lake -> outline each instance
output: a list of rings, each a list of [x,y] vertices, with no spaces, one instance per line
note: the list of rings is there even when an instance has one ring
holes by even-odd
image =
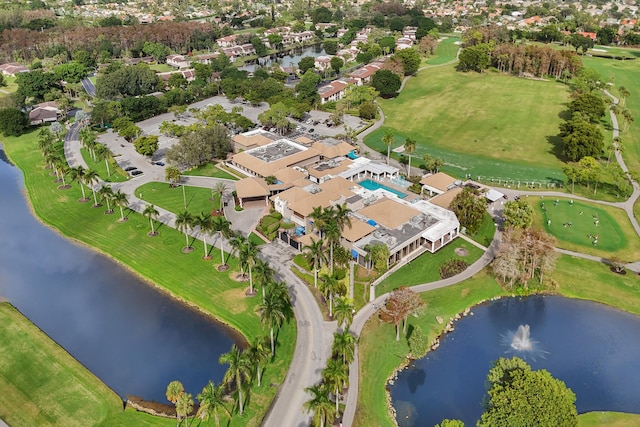
[[[455,326],[455,330],[442,339],[440,347],[399,374],[398,379],[390,388],[393,404],[397,411],[397,420],[400,427],[433,426],[446,418],[462,420],[467,426],[473,426],[483,412],[482,402],[486,394],[485,381],[492,362],[500,357],[519,356],[526,360],[534,370],[546,369],[556,378],[561,379],[577,396],[576,404],[578,413],[593,411],[613,411],[640,413],[640,366],[637,362],[637,356],[640,352],[640,317],[598,303],[553,296],[534,296],[526,298],[507,298],[483,304],[472,309],[474,315],[462,318]],[[511,340],[520,325],[530,325],[530,337],[534,341],[532,351],[515,351],[511,346]]]
[[[255,71],[258,66],[263,67],[268,67],[275,63],[277,63],[284,67],[290,66],[292,65],[297,66],[298,62],[304,57],[309,56],[315,58],[319,56],[327,55],[321,44],[301,48],[292,49],[287,55],[271,55],[258,58],[256,63],[248,63],[238,69],[250,72]]]
[[[4,207],[0,220],[0,299],[7,300],[124,399],[130,394],[168,404],[165,395],[166,387],[171,380],[180,380],[194,397],[210,379],[220,383],[227,366],[218,365],[218,358],[240,339],[233,331],[174,300],[138,278],[110,259],[73,243],[42,224],[33,217],[25,200],[22,173],[10,164],[0,149],[0,206]]]

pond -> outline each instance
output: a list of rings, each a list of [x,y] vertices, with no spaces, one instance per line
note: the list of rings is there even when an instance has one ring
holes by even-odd
[[[276,54],[258,58],[255,63],[247,63],[238,69],[250,72],[255,71],[257,67],[267,67],[275,63],[277,63],[284,67],[291,66],[297,66],[298,62],[304,57],[308,56],[316,58],[316,57],[326,55],[325,51],[321,44],[311,46],[302,48],[297,48],[293,49],[286,54]]]
[[[168,404],[165,396],[166,386],[171,380],[180,380],[194,397],[210,379],[217,383],[222,379],[227,366],[218,365],[218,358],[240,339],[232,330],[205,317],[145,283],[111,260],[88,249],[74,244],[42,224],[33,217],[24,198],[22,174],[17,168],[9,164],[0,148],[0,206],[4,207],[0,220],[0,300],[8,300],[35,324],[124,399],[129,394]]]
[[[507,298],[480,305],[472,310],[474,315],[466,317],[457,322],[454,331],[442,339],[440,347],[399,374],[397,381],[390,388],[393,404],[397,411],[397,420],[400,427],[421,426],[433,426],[446,418],[462,420],[467,426],[473,426],[483,412],[483,399],[486,394],[485,381],[492,362],[501,357],[519,356],[526,360],[534,370],[546,369],[555,377],[562,380],[575,394],[578,413],[593,411],[613,411],[640,413],[640,367],[637,362],[637,355],[640,351],[640,317],[600,304],[554,296],[535,296],[526,298]],[[512,347],[513,339],[521,325],[528,325],[532,349],[516,350]]]

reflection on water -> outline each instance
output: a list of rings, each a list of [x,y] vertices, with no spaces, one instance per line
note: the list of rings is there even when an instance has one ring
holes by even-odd
[[[121,396],[136,395],[145,399],[166,402],[165,391],[168,383],[176,379],[182,381],[189,392],[197,394],[210,378],[219,383],[226,369],[218,363],[219,355],[228,351],[234,339],[231,331],[153,289],[107,258],[72,243],[41,224],[31,215],[21,191],[23,187],[20,171],[6,162],[0,162],[0,206],[5,208],[0,216],[0,297],[8,300],[26,316]],[[0,149],[0,159],[5,159],[4,152]]]
[[[553,376],[562,380],[573,390],[577,397],[576,405],[579,413],[591,411],[612,411],[640,413],[640,368],[636,359],[640,349],[640,318],[600,304],[557,297],[536,296],[523,299],[515,298],[502,299],[474,308],[474,316],[466,317],[458,322],[454,331],[443,339],[439,348],[400,373],[394,385],[390,387],[393,404],[397,411],[397,420],[400,427],[433,426],[446,418],[462,420],[467,426],[475,425],[483,411],[483,399],[486,394],[485,381],[492,362],[500,357],[512,357],[510,353],[505,354],[520,326],[529,324],[531,337],[536,341],[533,349],[541,351],[537,358],[527,357],[527,362],[535,369],[547,369]]]

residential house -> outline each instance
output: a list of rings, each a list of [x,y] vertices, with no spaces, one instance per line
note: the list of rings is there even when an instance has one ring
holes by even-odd
[[[61,112],[58,108],[56,101],[49,101],[34,105],[36,106],[29,112],[29,120],[31,125],[37,125],[45,123],[55,122],[59,119]]]
[[[186,68],[190,66],[191,66],[191,59],[190,57],[186,57],[183,55],[173,54],[167,56],[166,61],[167,65],[177,68]]]
[[[29,68],[20,64],[16,63],[6,63],[1,65],[0,66],[0,72],[4,75],[8,76],[13,77],[20,73],[29,72]]]
[[[319,87],[318,90],[320,97],[321,104],[324,104],[328,102],[335,102],[340,100],[346,95],[346,91],[348,84],[344,81],[340,80],[336,80],[324,85]]]
[[[360,68],[349,74],[349,77],[355,81],[355,84],[359,86],[370,83],[372,77],[381,67],[381,63],[373,63],[364,66]]]

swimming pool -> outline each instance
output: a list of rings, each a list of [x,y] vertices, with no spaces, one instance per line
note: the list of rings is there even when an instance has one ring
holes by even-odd
[[[379,183],[379,182],[368,179],[363,181],[358,184],[369,190],[373,190],[382,189],[397,195],[399,198],[403,199],[407,197],[406,194],[394,189]]]

